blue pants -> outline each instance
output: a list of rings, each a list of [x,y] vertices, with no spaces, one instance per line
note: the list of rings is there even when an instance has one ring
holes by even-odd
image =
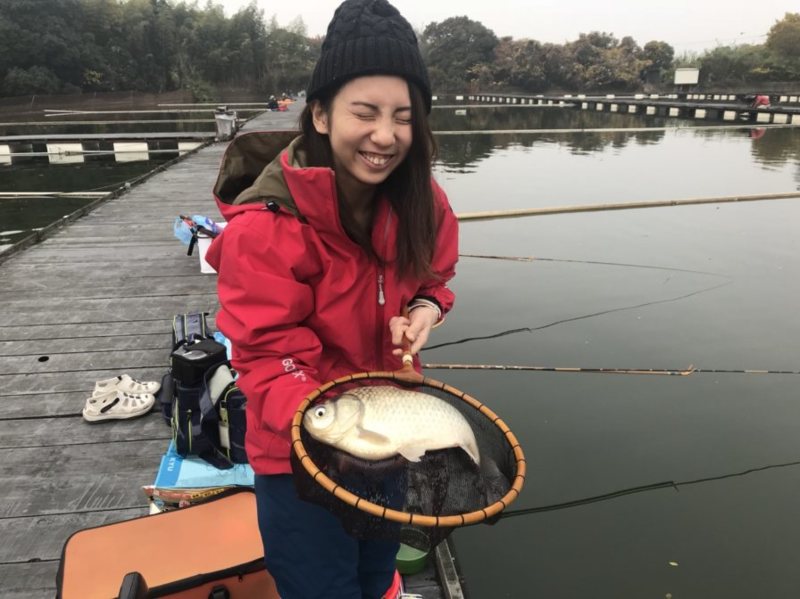
[[[395,569],[395,558],[400,545],[396,542],[380,541],[359,541],[345,533],[339,520],[327,510],[298,498],[290,475],[256,475],[255,480],[259,528],[264,546],[266,567],[275,580],[281,599],[381,599],[391,585]]]

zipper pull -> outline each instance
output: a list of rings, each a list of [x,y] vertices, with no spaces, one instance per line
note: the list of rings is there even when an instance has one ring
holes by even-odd
[[[382,306],[385,305],[385,298],[383,286],[384,278],[383,274],[378,274],[378,304]]]

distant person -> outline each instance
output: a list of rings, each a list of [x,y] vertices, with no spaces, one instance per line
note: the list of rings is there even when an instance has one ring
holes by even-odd
[[[757,94],[754,99],[751,105],[751,108],[756,109],[763,107],[765,108],[770,106],[770,100],[768,95]]]
[[[279,106],[278,102],[274,95],[271,95],[268,100],[267,107],[270,110],[278,110]]]

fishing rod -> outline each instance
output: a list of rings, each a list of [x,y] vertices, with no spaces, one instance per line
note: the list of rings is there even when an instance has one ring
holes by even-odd
[[[527,365],[488,364],[423,363],[422,368],[436,370],[486,370],[509,371],[525,371],[571,373],[612,374],[639,375],[688,376],[696,373],[705,374],[761,374],[800,375],[800,371],[786,370],[756,369],[715,369],[697,368],[692,365],[682,369],[658,368],[602,368],[580,367],[559,367]]]
[[[489,220],[503,218],[513,218],[531,216],[541,216],[557,214],[650,208],[726,203],[792,199],[800,197],[800,190],[782,193],[709,197],[679,199],[593,204],[558,206],[538,208],[517,209],[461,213],[457,214],[458,220],[463,221]]]
[[[547,261],[548,262],[571,263],[634,268],[659,270],[707,275],[728,278],[728,276],[707,271],[650,265],[646,265],[630,263],[622,263],[603,261],[552,258],[533,256],[510,256],[460,253],[459,257],[494,260],[498,260],[522,262]]]
[[[610,500],[629,495],[662,489],[671,488],[678,492],[680,487],[684,487],[738,477],[769,470],[791,467],[800,465],[800,461],[788,462],[757,467],[738,472],[683,481],[665,481],[628,488],[603,494],[555,504],[505,511],[500,514],[498,518],[506,518],[523,515],[561,510]]]
[[[155,124],[178,123],[214,123],[215,119],[151,119],[149,120],[112,120],[90,121],[66,121],[57,123],[60,125],[100,125]],[[47,126],[52,127],[56,125],[51,121],[31,121],[29,122],[6,122],[0,123],[0,127],[19,126]]]

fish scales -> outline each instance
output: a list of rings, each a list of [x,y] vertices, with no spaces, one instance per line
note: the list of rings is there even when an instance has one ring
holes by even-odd
[[[365,386],[349,390],[340,396],[311,408],[305,415],[304,426],[313,437],[358,457],[371,460],[383,459],[399,454],[412,461],[419,461],[426,451],[460,446],[477,465],[481,462],[474,434],[465,417],[455,408],[443,400],[428,394],[389,386]]]

